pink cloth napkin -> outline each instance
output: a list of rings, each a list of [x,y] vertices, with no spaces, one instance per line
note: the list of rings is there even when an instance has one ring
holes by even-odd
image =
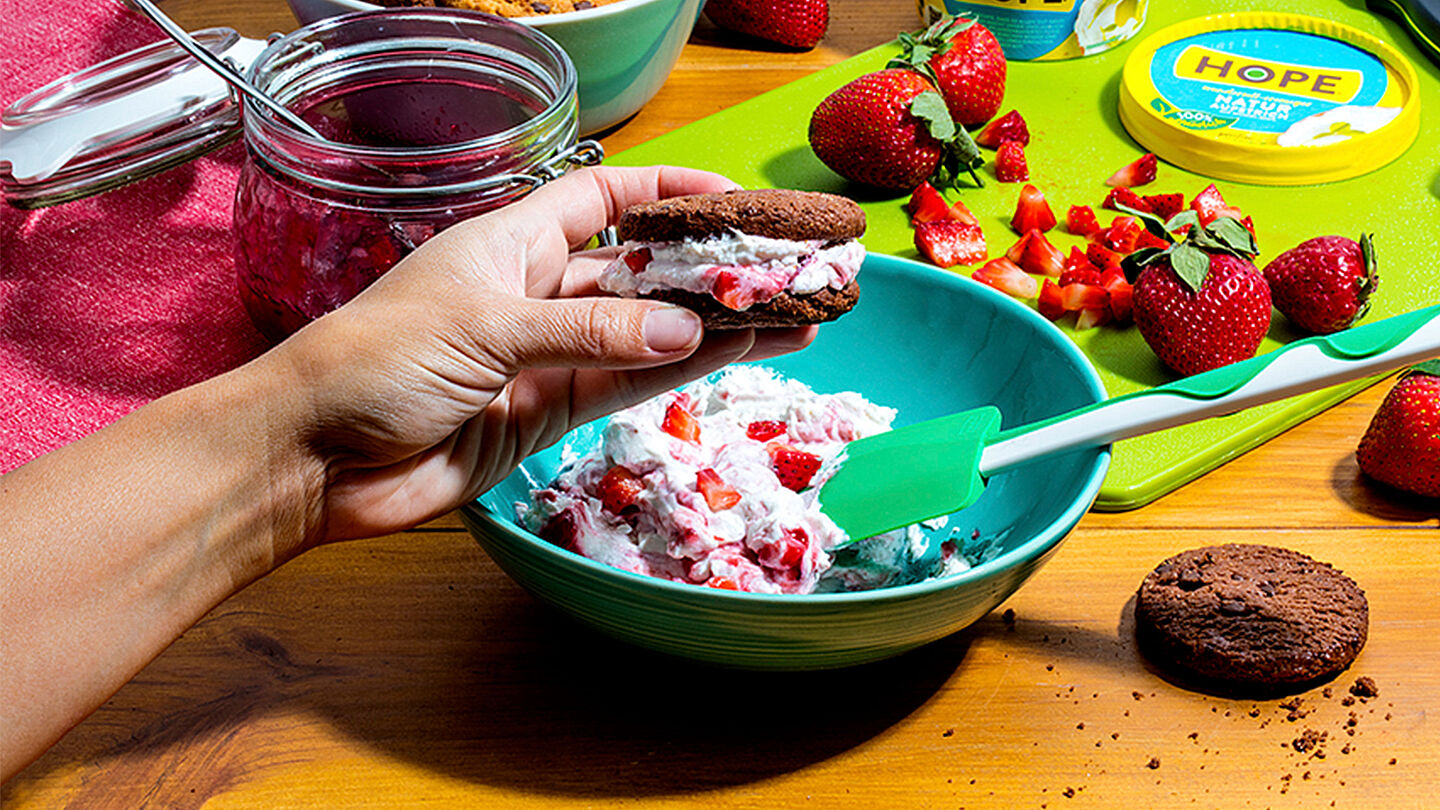
[[[100,428],[156,397],[235,367],[262,352],[268,345],[250,323],[237,296],[232,258],[231,207],[243,149],[236,144],[184,166],[100,196],[26,213],[0,202],[0,474]],[[115,0],[52,0],[41,14],[23,0],[0,0],[0,107],[61,76],[164,37],[156,27]]]

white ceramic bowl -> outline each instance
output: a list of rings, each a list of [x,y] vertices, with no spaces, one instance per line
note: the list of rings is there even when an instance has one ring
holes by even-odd
[[[667,79],[689,37],[703,5],[703,0],[623,0],[583,11],[512,19],[554,38],[570,57],[578,74],[579,127],[582,135],[592,134],[626,120],[651,99]],[[356,11],[373,11],[382,7],[359,0],[286,0],[301,24]]]

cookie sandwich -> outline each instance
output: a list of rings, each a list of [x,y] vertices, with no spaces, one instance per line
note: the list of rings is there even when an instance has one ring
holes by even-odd
[[[600,288],[622,296],[663,300],[697,311],[709,329],[771,328],[799,326],[833,320],[853,308],[859,297],[857,277],[866,252],[857,240],[865,231],[865,215],[858,205],[844,197],[825,193],[767,189],[674,197],[631,206],[623,212],[616,230],[623,243],[621,255],[600,274]]]

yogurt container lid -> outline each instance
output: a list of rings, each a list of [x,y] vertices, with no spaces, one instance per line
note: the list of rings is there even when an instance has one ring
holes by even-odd
[[[1267,12],[1244,12],[1196,18],[1167,27],[1139,42],[1123,68],[1119,106],[1120,120],[1133,137],[1164,160],[1208,177],[1266,185],[1305,185],[1353,178],[1380,168],[1404,153],[1419,132],[1420,106],[1415,69],[1400,52],[1372,35],[1333,21],[1303,15]]]

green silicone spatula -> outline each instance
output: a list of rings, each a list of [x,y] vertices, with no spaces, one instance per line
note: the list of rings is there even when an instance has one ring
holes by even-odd
[[[1304,339],[1258,357],[1067,412],[1041,422],[1000,431],[1001,413],[991,405],[904,427],[848,444],[841,466],[819,491],[820,507],[854,542],[900,527],[957,511],[975,502],[983,492],[986,480],[1007,470],[1041,458],[1082,448],[1103,446],[1119,440],[1239,410],[1410,365],[1440,355],[1440,304],[1329,335]]]

